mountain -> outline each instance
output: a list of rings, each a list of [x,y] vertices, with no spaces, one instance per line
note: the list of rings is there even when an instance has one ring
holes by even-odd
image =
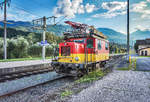
[[[121,44],[125,44],[126,42],[126,35],[125,35],[122,33],[116,31],[112,29],[106,28],[97,28],[97,30],[101,32],[106,36],[107,36],[108,40],[111,42],[115,42]]]
[[[143,30],[138,30],[134,32],[131,34],[131,39],[135,41],[136,40],[140,40],[148,38],[150,38],[150,30],[146,30],[142,31]]]
[[[71,30],[71,27],[67,25],[48,25],[47,27],[47,31],[52,32],[53,32],[58,36],[62,36],[64,31],[65,33],[67,30]]]
[[[21,33],[26,32],[31,32],[33,31],[31,22],[17,21],[8,20],[9,23],[11,23],[11,24],[7,24],[7,26],[9,29],[9,33],[13,32],[14,34],[17,30],[18,31]],[[126,44],[126,35],[122,33],[121,33],[109,28],[97,28],[97,30],[101,32],[108,37],[108,40],[114,42],[124,44]],[[61,36],[64,34],[62,33],[68,30],[71,30],[71,27],[67,25],[48,25],[47,27],[47,31],[50,32],[54,32],[57,36]],[[150,30],[140,31],[142,30],[138,30],[130,34],[130,39],[131,41],[130,40],[131,43],[136,40],[150,38]],[[3,22],[0,22],[0,26],[3,26]],[[39,31],[35,30],[35,32],[41,32],[43,31]],[[0,29],[0,30],[2,34],[2,29]],[[26,36],[27,33],[25,33]],[[20,31],[24,31],[22,32]],[[13,30],[14,29],[16,30]]]
[[[24,27],[28,27],[32,25],[32,23],[31,22],[19,21],[8,20],[7,22],[11,24],[7,24],[7,27],[14,27],[12,28],[21,26]],[[0,21],[0,25],[3,26],[3,23],[4,22]]]
[[[7,28],[7,38],[10,38],[20,36],[26,36],[31,32],[26,32],[21,30],[17,30],[13,28]],[[5,36],[3,35],[4,33],[4,29],[0,27],[0,37],[1,37]]]

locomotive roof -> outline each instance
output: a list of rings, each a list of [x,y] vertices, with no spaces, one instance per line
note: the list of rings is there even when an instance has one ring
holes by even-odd
[[[107,39],[107,38],[103,33],[98,31],[95,29],[93,31],[89,33],[77,32],[71,32],[73,33],[68,32],[64,33],[64,39],[77,38],[84,38],[91,37],[96,38]]]

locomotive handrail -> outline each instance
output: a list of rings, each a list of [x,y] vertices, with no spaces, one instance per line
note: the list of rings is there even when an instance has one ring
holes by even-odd
[[[72,57],[66,57],[62,56],[64,57],[57,57],[60,58],[74,58]]]

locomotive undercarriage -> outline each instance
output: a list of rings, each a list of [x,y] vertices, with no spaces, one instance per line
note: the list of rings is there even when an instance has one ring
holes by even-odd
[[[63,74],[70,76],[81,76],[85,74],[87,74],[92,71],[93,71],[98,68],[103,69],[105,67],[106,61],[102,61],[100,62],[91,63],[85,64],[81,64],[67,63],[56,62],[52,62],[52,66],[56,72],[56,73]]]

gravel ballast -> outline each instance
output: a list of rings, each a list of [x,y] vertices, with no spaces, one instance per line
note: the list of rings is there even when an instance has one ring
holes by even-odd
[[[36,85],[40,83],[47,82],[47,83],[40,85],[15,93],[11,94],[12,95],[0,97],[0,102],[43,102],[41,101],[45,98],[39,99],[39,96],[41,96],[48,92],[52,92],[56,89],[62,86],[68,85],[68,84],[72,82],[72,79],[67,78],[57,79],[59,80],[54,80],[52,79],[55,79],[62,76],[54,72],[49,72],[47,73],[39,74],[26,77],[25,77],[18,79],[10,81],[4,82],[5,83],[0,83],[0,95],[3,95],[8,93],[11,92],[25,88],[28,86],[32,86]],[[53,80],[51,81],[49,80]]]
[[[146,72],[130,71],[116,71],[116,70],[114,71],[103,78],[104,79],[99,80],[93,84],[93,85],[86,89],[85,89],[78,94],[77,95],[73,95],[69,101],[67,102],[150,102],[150,72]]]

